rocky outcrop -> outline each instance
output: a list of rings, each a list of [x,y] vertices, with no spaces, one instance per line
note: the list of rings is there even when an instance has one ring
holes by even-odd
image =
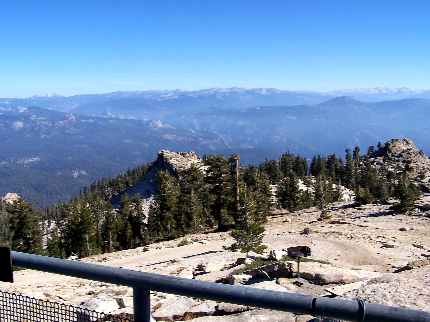
[[[13,193],[9,192],[10,193],[6,193],[4,197],[1,198],[1,201],[8,204],[12,204],[21,200],[21,198],[17,193]]]
[[[119,207],[123,195],[136,196],[136,195],[140,196],[143,200],[142,206],[146,214],[149,212],[150,207],[153,202],[153,197],[157,189],[156,178],[157,180],[157,174],[161,171],[166,171],[175,176],[180,175],[180,173],[189,169],[193,166],[203,172],[206,170],[202,160],[198,156],[195,152],[174,152],[167,150],[161,150],[158,154],[157,159],[152,164],[142,180],[119,195],[114,196],[111,201],[114,207]]]
[[[344,186],[340,185],[333,184],[333,189],[337,189],[339,191],[340,197],[340,201],[346,202],[350,202],[354,201],[355,197],[355,193],[351,190]],[[304,192],[308,192],[312,194],[314,193],[314,191],[315,177],[310,177],[309,180],[298,179],[298,186],[300,191]]]
[[[336,267],[331,265],[316,263],[318,262],[305,262],[301,264],[300,271],[300,276],[312,283],[319,285],[342,284],[348,284],[376,277],[382,274],[365,270],[357,269],[353,270],[340,267]]]
[[[374,153],[370,159],[371,164],[377,169],[384,172],[396,174],[406,171],[409,177],[425,191],[430,191],[430,161],[429,157],[425,155],[423,151],[419,150],[413,141],[407,138],[401,139],[393,139],[387,142],[376,151]]]
[[[165,169],[170,171],[175,174],[179,172],[187,170],[193,166],[194,166],[200,169],[204,168],[202,160],[198,156],[195,152],[174,152],[167,150],[161,150],[158,155],[157,160],[154,162],[153,167],[158,167],[160,170]]]
[[[339,184],[333,184],[331,187],[339,192],[339,201],[344,202],[353,202],[355,199],[355,193],[351,190],[346,187]],[[298,187],[299,191],[303,193],[308,193],[313,195],[315,191],[314,192],[315,177],[310,176],[304,180],[300,178],[297,179]],[[278,203],[277,193],[279,188],[278,185],[271,185],[271,189],[272,195],[271,200],[273,205],[277,205]],[[285,213],[286,210],[282,209],[276,209],[272,214],[280,214]],[[282,180],[281,183],[282,185]]]

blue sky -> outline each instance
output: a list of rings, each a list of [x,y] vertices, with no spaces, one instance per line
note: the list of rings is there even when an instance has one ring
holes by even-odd
[[[291,1],[217,0],[99,1],[93,0],[55,1],[17,0],[2,2],[0,12],[0,97],[6,97],[51,94],[66,94],[104,92],[120,90],[169,89],[175,88],[190,89],[237,86],[246,87],[275,87],[285,89],[323,90],[374,86],[430,88],[430,1],[392,1],[301,0]]]

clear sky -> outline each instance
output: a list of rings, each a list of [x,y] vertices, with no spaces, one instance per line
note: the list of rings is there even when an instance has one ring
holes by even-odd
[[[212,87],[275,87],[283,89],[324,90],[345,88],[383,86],[394,87],[430,88],[430,1],[368,0],[265,0],[142,0],[138,1],[80,0],[67,1],[57,0],[15,0],[2,2],[0,9],[0,97],[6,97],[51,94],[66,94],[104,92],[120,90],[171,89],[196,89]]]

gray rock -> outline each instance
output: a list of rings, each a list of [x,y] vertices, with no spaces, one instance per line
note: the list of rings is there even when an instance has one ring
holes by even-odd
[[[312,317],[308,316],[296,316],[291,313],[275,311],[265,310],[249,310],[244,312],[232,315],[226,316],[212,316],[204,317],[192,320],[194,322],[270,322],[303,322],[307,321]]]
[[[244,284],[248,282],[252,277],[251,275],[243,274],[240,274],[236,275],[230,275],[228,278],[229,284],[233,284],[231,285],[238,284]]]
[[[178,319],[182,319],[186,312],[189,312],[194,305],[195,307],[198,303],[197,301],[187,297],[179,296],[168,296],[165,300],[161,302],[161,306],[153,312],[153,316],[155,320],[160,321],[174,321]]]
[[[205,316],[209,316],[215,314],[216,310],[217,303],[213,301],[206,301],[192,307],[184,313],[184,314],[182,318],[184,320],[189,320]]]
[[[276,282],[281,286],[289,291],[293,291],[293,292],[297,290],[297,287],[293,284],[294,280],[287,278],[278,278]]]
[[[267,256],[263,254],[259,254],[251,251],[252,252],[249,252],[247,257],[253,259],[267,259]]]
[[[410,262],[406,265],[397,269],[395,272],[396,273],[423,267],[430,265],[430,259],[421,259],[423,260],[418,260]]]
[[[216,314],[219,315],[229,315],[243,312],[247,311],[251,309],[251,307],[229,303],[221,303],[216,306]]]
[[[289,290],[281,285],[276,283],[276,281],[266,281],[262,282],[256,283],[247,286],[259,289],[266,290],[281,292],[285,292],[289,291]]]
[[[117,300],[113,298],[93,298],[88,300],[80,303],[81,306],[90,310],[92,310],[105,313],[110,313],[121,308],[118,304]]]
[[[356,282],[360,280],[361,279],[357,276],[351,275],[352,274],[340,273],[319,273],[315,274],[312,281],[316,284],[320,285],[335,284],[346,284]]]
[[[269,255],[269,259],[271,259],[277,261],[281,261],[283,257],[287,255],[287,252],[283,250],[271,250]]]

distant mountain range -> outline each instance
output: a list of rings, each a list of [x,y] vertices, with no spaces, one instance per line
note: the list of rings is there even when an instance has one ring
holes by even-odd
[[[201,153],[208,152],[225,151],[226,146],[218,136],[204,131],[196,134],[186,129],[175,129],[163,126],[156,122],[102,118],[76,115],[38,108],[10,108],[0,107],[0,139],[1,143],[0,166],[0,195],[9,192],[17,192],[30,201],[41,207],[48,205],[59,200],[67,200],[78,193],[81,188],[102,177],[113,175],[128,168],[150,161],[160,149],[167,148],[174,150],[187,150],[192,148]]]
[[[411,89],[406,87],[396,88],[378,87],[373,88],[355,89],[333,91],[328,94],[338,96],[348,96],[362,101],[373,102],[388,100],[397,100],[404,99],[417,98],[430,99],[430,90],[423,90]]]
[[[364,147],[395,137],[411,137],[424,152],[430,153],[430,92],[404,89],[390,90],[384,89],[358,90],[324,93],[284,91],[275,89],[248,89],[233,88],[195,91],[162,91],[122,92],[94,95],[35,97],[23,99],[0,99],[0,138],[1,142],[0,167],[0,194],[7,192],[17,192],[42,207],[58,200],[65,200],[78,193],[80,188],[101,177],[113,175],[124,169],[152,160],[158,151],[165,148],[175,151],[193,150],[201,154],[210,153],[239,153],[244,162],[257,162],[269,158],[275,158],[287,150],[310,157],[317,153],[337,153],[343,155],[345,148],[357,145]]]
[[[256,88],[252,89],[240,88],[215,88],[191,91],[177,90],[159,90],[116,92],[101,94],[90,94],[70,96],[37,96],[26,98],[0,98],[0,103],[5,103],[14,106],[36,106],[66,112],[76,112],[88,114],[102,114],[117,113],[126,115],[131,112],[130,118],[138,110],[151,107],[156,108],[182,108],[205,109],[213,107],[240,108],[264,105],[292,105],[317,104],[339,96],[347,96],[362,101],[371,102],[417,98],[430,99],[430,90],[418,90],[405,87],[397,88],[376,87],[374,88],[362,88],[330,91],[326,92],[294,91],[282,90],[271,88]]]

